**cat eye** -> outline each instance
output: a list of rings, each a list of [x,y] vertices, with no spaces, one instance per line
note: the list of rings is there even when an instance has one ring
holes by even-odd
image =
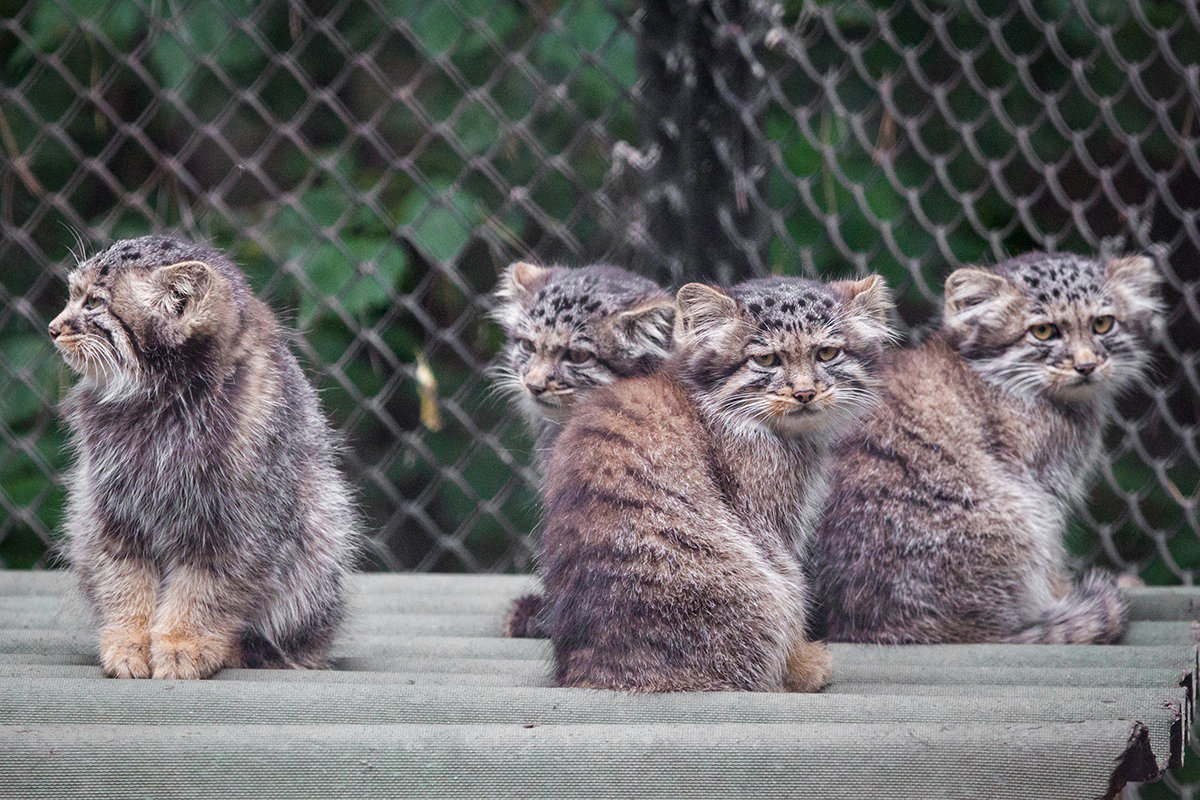
[[[533,343],[529,339],[521,338],[517,338],[515,342],[518,348],[527,352],[531,352],[535,350]]]
[[[103,305],[103,300],[95,295],[90,295],[84,300],[83,307],[87,310],[94,310]]]
[[[1042,323],[1031,326],[1029,330],[1034,337],[1039,340],[1047,340],[1058,334],[1057,326],[1049,323]]]
[[[586,350],[576,348],[572,348],[567,351],[566,357],[569,362],[576,364],[581,364],[586,363],[593,358],[593,354]]]
[[[819,348],[816,352],[816,357],[818,361],[825,362],[831,361],[841,353],[841,348],[834,346],[826,346]]]
[[[768,354],[757,354],[752,356],[752,360],[761,367],[772,367],[776,366],[781,362],[777,353],[770,353]]]
[[[1092,326],[1093,331],[1097,334],[1105,334],[1112,330],[1115,323],[1115,318],[1111,315],[1103,315],[1094,319]]]

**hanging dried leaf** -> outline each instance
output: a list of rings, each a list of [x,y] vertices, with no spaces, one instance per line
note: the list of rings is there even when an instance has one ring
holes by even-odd
[[[442,430],[442,422],[437,401],[437,382],[434,374],[421,352],[416,355],[417,366],[415,374],[420,404],[420,422],[429,430],[435,432]]]

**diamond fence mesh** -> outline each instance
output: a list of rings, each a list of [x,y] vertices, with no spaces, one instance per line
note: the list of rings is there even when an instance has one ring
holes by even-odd
[[[63,501],[64,435],[53,410],[70,378],[43,332],[65,298],[64,276],[78,256],[121,237],[173,230],[223,247],[246,270],[255,288],[299,331],[297,346],[348,446],[348,465],[372,528],[368,569],[528,570],[537,515],[529,438],[481,375],[501,340],[485,314],[498,269],[518,257],[572,264],[608,259],[674,284],[695,278],[729,281],[771,273],[831,276],[880,271],[895,290],[904,324],[918,327],[935,313],[941,281],[951,269],[1033,249],[1154,253],[1166,278],[1170,314],[1153,381],[1122,403],[1093,500],[1070,535],[1072,554],[1162,583],[1194,582],[1200,562],[1197,348],[1200,344],[1200,120],[1200,11],[1195,0],[995,0],[876,2],[729,0],[346,0],[308,4],[233,0],[0,0],[0,568],[48,564]],[[1179,775],[1160,791],[1194,794]]]
[[[1194,582],[1200,563],[1197,347],[1200,343],[1200,120],[1200,11],[1195,0],[995,0],[879,2],[508,0],[346,0],[311,4],[218,0],[0,0],[0,509],[0,567],[46,565],[63,503],[64,436],[53,409],[70,378],[43,331],[65,298],[64,275],[78,257],[118,238],[171,229],[222,247],[246,270],[255,288],[299,331],[297,346],[348,446],[348,462],[374,533],[369,566],[389,569],[486,571],[530,568],[536,513],[530,439],[481,375],[501,339],[485,315],[498,269],[518,257],[572,264],[610,259],[672,284],[694,278],[728,281],[770,273],[830,276],[880,271],[894,288],[904,324],[918,327],[935,313],[942,279],[951,269],[1033,249],[1154,253],[1166,278],[1170,316],[1153,381],[1122,404],[1094,499],[1069,537],[1074,556],[1140,574],[1150,583]]]

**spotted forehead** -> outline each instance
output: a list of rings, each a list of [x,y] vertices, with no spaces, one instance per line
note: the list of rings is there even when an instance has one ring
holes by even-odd
[[[1073,255],[1058,255],[1033,254],[1001,264],[998,270],[1024,290],[1028,297],[1045,306],[1100,300],[1104,295],[1105,278],[1101,262],[1096,260]]]
[[[536,293],[526,312],[533,322],[540,325],[569,327],[611,314],[628,307],[655,289],[655,285],[647,279],[627,273],[616,275],[604,270],[582,268],[569,271],[554,279]]]
[[[201,258],[209,254],[206,250],[168,237],[160,236],[147,236],[117,242],[83,262],[73,274],[81,277],[104,278],[123,269],[134,268],[142,269],[155,268],[190,258]]]
[[[767,279],[739,284],[730,292],[741,305],[764,329],[774,331],[811,331],[831,325],[837,321],[841,304],[839,298],[826,285],[802,279]]]

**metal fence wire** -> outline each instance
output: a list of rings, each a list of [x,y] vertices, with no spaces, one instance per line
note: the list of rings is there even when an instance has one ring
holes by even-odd
[[[669,283],[695,278],[729,281],[771,273],[835,276],[881,271],[895,290],[904,324],[918,326],[935,314],[942,280],[951,269],[1033,249],[1155,253],[1166,279],[1170,315],[1154,378],[1122,404],[1092,501],[1069,538],[1075,557],[1139,573],[1150,583],[1193,582],[1200,567],[1197,417],[1200,243],[1200,11],[1195,0],[910,0],[903,2],[800,0],[331,0],[312,4],[236,0],[0,0],[0,399],[0,567],[47,565],[63,505],[64,434],[53,410],[70,378],[44,332],[65,298],[64,277],[80,251],[151,231],[174,231],[224,248],[298,334],[297,347],[347,445],[347,463],[373,532],[368,566],[387,569],[492,571],[530,569],[537,515],[529,436],[482,376],[502,337],[485,315],[499,268],[519,258],[574,264],[608,259]]]

